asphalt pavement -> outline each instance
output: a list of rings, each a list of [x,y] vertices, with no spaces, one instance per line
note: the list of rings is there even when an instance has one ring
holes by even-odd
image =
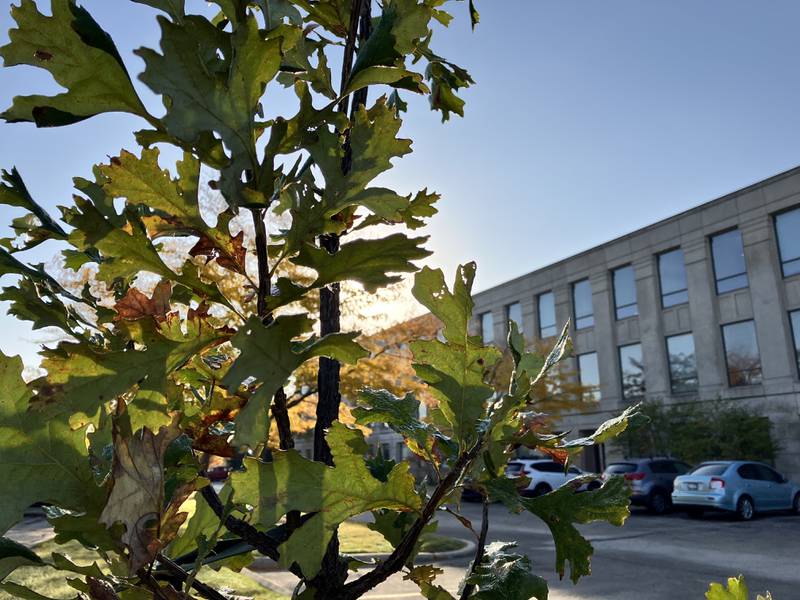
[[[489,540],[518,541],[520,549],[532,559],[536,572],[549,580],[551,600],[703,600],[710,581],[723,581],[729,576],[744,574],[752,592],[770,590],[776,600],[800,600],[800,517],[784,514],[758,516],[751,522],[740,522],[724,515],[712,514],[700,520],[689,519],[681,514],[654,516],[636,508],[622,529],[601,522],[578,527],[592,543],[595,550],[592,560],[593,573],[574,584],[566,577],[560,582],[555,572],[555,554],[552,539],[545,525],[531,515],[511,515],[500,505],[492,505],[490,512]],[[395,576],[365,597],[374,600],[409,600],[421,598],[413,584]],[[462,558],[449,562],[438,563],[445,571],[437,581],[452,592],[456,591],[469,559]],[[277,589],[290,592],[294,580],[291,574],[268,572],[257,575]],[[440,523],[439,533],[467,538],[470,534],[453,518],[443,514]],[[475,504],[465,504],[462,512],[471,519],[476,529],[480,526],[480,506]]]

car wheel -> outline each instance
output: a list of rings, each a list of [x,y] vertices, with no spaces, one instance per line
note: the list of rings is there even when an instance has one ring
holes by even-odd
[[[704,513],[703,509],[699,508],[691,508],[687,509],[686,513],[688,517],[694,519],[698,519],[702,517]]]
[[[650,496],[648,503],[649,510],[654,514],[659,515],[666,513],[669,508],[669,501],[666,495],[660,491],[653,491]]]
[[[601,487],[601,483],[599,481],[595,480],[588,484],[587,489],[588,491],[592,491],[600,488]]]
[[[738,519],[744,521],[748,521],[752,519],[755,513],[753,501],[749,496],[742,496],[737,503],[736,512]]]
[[[538,497],[548,493],[553,490],[549,485],[544,483],[539,483],[541,484],[536,485],[531,494],[534,497]]]
[[[797,493],[794,498],[793,503],[792,511],[794,515],[800,516],[800,493]]]

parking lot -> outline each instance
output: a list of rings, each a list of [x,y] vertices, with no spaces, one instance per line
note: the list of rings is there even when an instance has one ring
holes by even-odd
[[[593,574],[574,585],[567,580],[559,582],[554,572],[554,548],[547,528],[534,517],[510,515],[501,505],[492,505],[490,513],[489,538],[497,540],[517,540],[522,550],[532,558],[538,573],[546,576],[550,584],[552,600],[649,600],[702,599],[710,581],[720,581],[731,575],[744,574],[752,591],[770,590],[776,600],[797,600],[800,587],[800,518],[785,514],[757,516],[752,522],[743,523],[721,514],[711,514],[700,520],[692,520],[675,513],[656,517],[636,508],[623,529],[599,523],[580,527],[594,545]],[[396,577],[368,595],[374,599],[419,598],[413,586]],[[454,592],[468,558],[439,565],[446,569],[439,582]],[[464,529],[453,519],[443,518],[440,528],[442,532],[463,537]],[[462,509],[477,527],[480,522],[480,506],[467,503]]]

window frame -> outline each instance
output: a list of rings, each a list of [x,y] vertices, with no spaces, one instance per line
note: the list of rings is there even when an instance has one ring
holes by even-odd
[[[485,345],[494,343],[494,328],[493,315],[491,310],[481,312],[478,316],[479,319],[480,335],[482,343]],[[484,328],[484,318],[488,315],[491,320],[491,327],[492,335],[491,339],[487,340],[485,339]]]
[[[658,274],[658,286],[662,310],[690,303],[689,302],[688,277],[687,278],[685,256],[682,246],[678,246],[656,253],[656,270]],[[682,259],[685,288],[666,293],[664,291],[663,281],[661,269],[661,261],[663,256],[680,250]],[[665,304],[665,297],[685,293],[686,299],[687,300],[668,305]]]
[[[737,387],[745,387],[763,384],[763,366],[760,349],[757,336],[757,329],[755,319],[743,319],[726,323],[720,325],[720,332],[722,340],[723,356],[725,364],[728,387],[734,388]],[[754,383],[749,383],[733,384],[731,378],[731,372],[728,360],[728,352],[727,343],[725,337],[725,328],[745,323],[752,323],[753,331],[759,363],[758,372],[759,370],[759,381]]]
[[[576,370],[578,378],[578,382],[580,386],[593,387],[593,391],[589,393],[592,397],[592,401],[598,402],[602,399],[601,388],[601,382],[599,362],[599,356],[597,351],[594,350],[574,355],[575,357],[577,368]],[[590,355],[594,355],[597,372],[597,383],[586,385],[583,380],[580,357]],[[582,394],[583,396],[588,394]]]
[[[787,275],[784,268],[786,263],[800,263],[800,256],[785,261],[782,254],[779,232],[778,231],[778,218],[782,215],[792,212],[797,211],[800,213],[800,205],[794,205],[794,206],[780,210],[772,214],[773,228],[775,236],[778,259],[781,271],[781,275],[783,279],[800,276],[800,271]]]
[[[551,337],[555,337],[558,333],[556,311],[555,294],[553,290],[547,290],[536,295],[537,327],[540,340],[541,339],[547,339]],[[553,318],[553,322],[551,325],[543,326],[542,321],[541,298],[548,295],[552,298]],[[545,334],[545,329],[549,329],[552,328],[553,333],[549,335]]]
[[[590,278],[587,277],[573,282],[571,284],[571,290],[572,310],[574,321],[574,327],[576,331],[593,328],[595,325],[595,319],[593,303],[593,292]],[[580,315],[577,314],[577,306],[575,293],[576,287],[584,282],[589,285],[589,303],[591,307],[591,313]],[[579,326],[579,321],[583,319],[590,319],[592,324]]]
[[[795,325],[792,318],[793,313],[798,315],[798,325],[800,325],[800,308],[788,310],[789,327],[791,334],[793,349],[793,351],[795,358],[796,376],[800,377],[800,327],[795,328]]]
[[[740,228],[736,225],[727,229],[722,230],[709,235],[708,240],[709,249],[711,256],[712,273],[714,278],[716,295],[718,296],[734,292],[743,289],[749,289],[750,285],[750,279],[747,267],[747,260],[744,251],[744,246]],[[744,263],[744,271],[733,275],[726,276],[720,280],[717,274],[717,267],[714,252],[713,239],[734,231],[738,231],[742,247],[742,255]],[[744,275],[746,282],[743,286],[724,291],[720,291],[719,287],[720,281],[727,281],[741,276]]]
[[[617,346],[617,357],[619,370],[620,386],[620,390],[621,398],[625,400],[640,399],[645,397],[646,393],[646,383],[644,369],[642,369],[642,395],[626,396],[625,394],[624,371],[622,361],[622,349],[634,346],[639,346],[641,351],[642,361],[642,365],[644,366],[643,350],[641,341],[634,342],[623,344]]]
[[[686,332],[665,336],[664,339],[667,361],[667,370],[669,375],[670,387],[670,394],[673,395],[684,396],[698,393],[699,389],[699,371],[697,366],[696,347],[695,347],[693,331],[684,331]],[[676,380],[673,376],[672,364],[670,359],[669,340],[674,338],[686,336],[691,336],[693,348],[695,374],[694,377],[697,383],[695,389],[686,391],[675,391],[675,384]]]
[[[504,308],[506,331],[510,333],[510,322],[512,319],[510,313],[511,307],[515,306],[519,306],[519,322],[514,320],[518,327],[518,331],[520,334],[524,334],[524,322],[522,310],[522,305],[521,301],[513,301],[513,302],[506,304]]]
[[[636,273],[634,265],[632,263],[628,263],[611,269],[612,293],[614,303],[615,315],[615,320],[619,321],[639,316],[638,307],[638,295],[636,287]],[[633,275],[633,288],[634,302],[619,306],[617,295],[616,273],[625,269],[630,269]],[[634,307],[635,311],[633,314],[625,316],[620,316],[620,310],[625,309],[630,307]]]

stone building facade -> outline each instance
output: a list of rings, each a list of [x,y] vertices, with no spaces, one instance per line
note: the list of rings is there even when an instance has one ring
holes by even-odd
[[[800,480],[800,373],[797,366],[800,349],[800,166],[475,295],[475,330],[496,344],[503,345],[509,317],[517,322],[527,338],[551,336],[570,319],[575,356],[569,359],[584,385],[598,385],[596,410],[565,415],[561,425],[577,434],[589,431],[641,397],[667,402],[701,402],[721,398],[746,403],[770,418],[780,451],[775,467]],[[583,466],[598,471],[612,455],[612,447],[587,455]]]

